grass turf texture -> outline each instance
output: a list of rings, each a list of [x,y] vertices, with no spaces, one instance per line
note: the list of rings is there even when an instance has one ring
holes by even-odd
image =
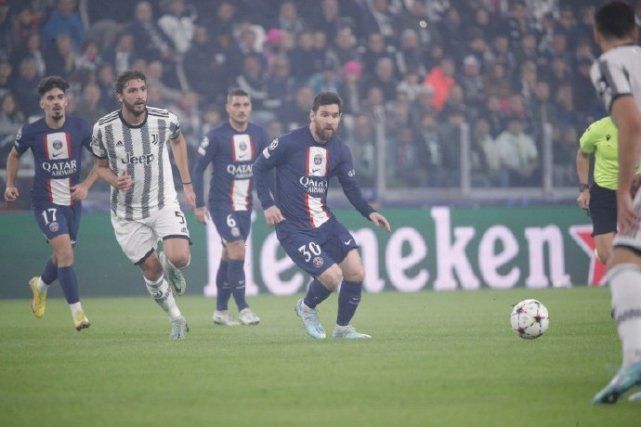
[[[151,298],[87,299],[82,302],[93,327],[78,334],[72,327],[69,311],[63,299],[49,299],[45,319],[37,320],[31,314],[27,300],[0,300],[0,425],[329,425],[396,425],[447,426],[470,425],[568,426],[638,425],[641,406],[622,399],[616,406],[596,407],[589,403],[594,393],[607,383],[618,367],[620,350],[615,328],[609,316],[609,290],[578,288],[540,291],[526,290],[404,294],[388,293],[365,295],[353,324],[375,338],[362,342],[315,341],[307,337],[293,310],[296,297],[259,296],[249,300],[262,322],[259,326],[228,328],[211,325],[214,300],[194,297],[180,298],[179,303],[192,329],[186,340],[177,343],[168,341],[169,324]],[[533,341],[522,340],[509,329],[511,305],[528,297],[538,298],[550,309],[551,325],[545,336]],[[336,315],[336,295],[321,305],[321,317],[329,335]]]

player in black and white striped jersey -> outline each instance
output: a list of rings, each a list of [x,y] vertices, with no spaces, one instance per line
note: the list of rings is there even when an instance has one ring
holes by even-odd
[[[160,306],[167,312],[172,324],[170,336],[174,340],[184,338],[188,329],[186,321],[176,304],[170,285],[178,295],[185,292],[186,283],[180,270],[190,263],[190,239],[186,221],[177,199],[167,147],[171,147],[182,182],[185,198],[191,208],[195,209],[195,199],[189,171],[186,145],[177,116],[167,110],[147,107],[147,91],[145,74],[137,71],[125,71],[117,78],[116,95],[123,108],[103,117],[94,125],[92,143],[98,175],[111,185],[111,220],[117,240],[126,256],[141,269],[148,291]],[[157,242],[163,240],[163,253],[156,254]]]
[[[590,71],[593,83],[618,129],[618,140],[619,176],[617,194],[617,211],[618,233],[613,242],[614,248],[608,267],[607,279],[610,285],[612,297],[612,312],[622,344],[622,367],[608,385],[596,394],[592,403],[613,403],[632,387],[641,385],[641,192],[637,191],[636,198],[631,194],[636,166],[641,154],[641,49],[637,44],[638,30],[635,25],[634,9],[625,2],[613,1],[599,8],[595,16],[595,38],[603,52]]]

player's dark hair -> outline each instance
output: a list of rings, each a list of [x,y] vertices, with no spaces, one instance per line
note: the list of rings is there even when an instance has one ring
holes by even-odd
[[[312,107],[312,110],[315,114],[320,106],[337,104],[339,109],[339,113],[342,112],[342,101],[338,94],[331,92],[322,92],[315,96]]]
[[[633,31],[635,27],[635,14],[632,6],[622,1],[612,1],[599,8],[595,14],[594,20],[596,29],[605,39],[623,39],[629,36]]]
[[[66,93],[67,89],[69,88],[69,84],[62,77],[54,75],[42,78],[38,83],[37,92],[40,97],[52,89],[57,88]]]
[[[127,82],[131,80],[135,80],[139,79],[146,83],[146,77],[144,73],[140,71],[134,70],[127,70],[118,75],[116,83],[116,92],[121,95]]]
[[[246,97],[251,98],[249,94],[244,90],[239,88],[233,88],[228,91],[227,98],[227,102],[229,102],[230,101],[232,97],[236,96],[241,97]]]

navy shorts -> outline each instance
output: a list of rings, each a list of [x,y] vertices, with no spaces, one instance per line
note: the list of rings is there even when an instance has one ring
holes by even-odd
[[[81,215],[82,209],[81,204],[74,204],[70,206],[66,206],[44,203],[33,207],[34,215],[40,229],[48,241],[60,235],[69,234],[72,244],[76,241],[80,224]]]
[[[210,209],[211,216],[217,231],[221,238],[223,243],[243,240],[246,241],[251,228],[251,211],[233,211],[229,209],[224,209],[218,208],[216,209]]]
[[[594,183],[590,189],[590,197],[589,210],[593,225],[593,236],[610,233],[616,233],[617,229],[617,214],[616,191],[601,187]]]
[[[334,218],[316,229],[302,231],[289,228],[285,225],[286,221],[276,228],[277,236],[284,250],[297,266],[313,276],[318,276],[333,264],[342,262],[350,250],[359,248],[354,238],[348,230]]]

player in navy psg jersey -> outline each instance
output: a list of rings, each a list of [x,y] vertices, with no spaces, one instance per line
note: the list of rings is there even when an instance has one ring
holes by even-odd
[[[342,102],[337,94],[330,92],[322,92],[315,97],[310,115],[310,124],[277,138],[263,151],[254,164],[254,170],[257,193],[263,207],[267,224],[276,226],[277,236],[284,250],[297,265],[314,277],[305,297],[297,302],[296,311],[309,335],[317,339],[323,339],[326,335],[315,307],[340,286],[337,321],[333,334],[333,338],[362,339],[371,337],[356,331],[350,322],[360,301],[364,276],[364,270],[354,237],[336,218],[326,204],[329,181],[333,176],[337,177],[347,198],[360,213],[378,226],[390,232],[390,226],[386,218],[374,210],[364,199],[356,180],[350,150],[336,134],[340,122]],[[271,196],[267,183],[267,174],[270,169],[275,169],[275,201]]]
[[[252,199],[252,167],[257,155],[267,144],[266,132],[261,127],[249,122],[252,107],[249,95],[243,89],[233,89],[228,93],[226,107],[229,117],[228,121],[209,132],[200,144],[192,176],[196,198],[196,218],[205,225],[210,215],[223,243],[223,254],[216,278],[217,294],[217,303],[212,319],[215,324],[234,326],[240,323],[247,325],[258,324],[260,320],[250,309],[245,299],[245,283],[244,266],[246,241],[251,225]],[[203,190],[203,174],[209,164],[213,165],[208,204],[209,212],[205,204]],[[239,310],[239,323],[228,311],[228,302],[232,294]]]
[[[98,177],[93,169],[84,181],[80,182],[82,147],[90,151],[91,129],[83,119],[65,114],[68,101],[66,91],[70,85],[58,75],[42,78],[38,87],[41,107],[44,111],[45,117],[33,123],[24,125],[17,135],[15,143],[7,159],[7,186],[4,194],[7,201],[14,201],[21,195],[15,183],[21,155],[30,148],[34,157],[35,173],[31,195],[35,218],[52,249],[52,255],[47,262],[40,277],[34,277],[28,282],[33,293],[32,310],[36,318],[42,318],[45,312],[47,289],[54,280],[58,279],[71,310],[75,329],[79,330],[90,327],[90,322],[85,315],[80,302],[78,281],[73,266],[74,257],[73,248],[77,237],[81,214],[81,200],[85,199],[88,191]]]

